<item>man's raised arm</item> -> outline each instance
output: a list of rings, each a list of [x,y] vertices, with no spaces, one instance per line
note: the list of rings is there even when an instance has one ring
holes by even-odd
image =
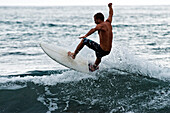
[[[109,16],[107,20],[106,21],[111,23],[112,21],[113,11],[112,7],[112,3],[110,3],[108,4],[109,10]]]

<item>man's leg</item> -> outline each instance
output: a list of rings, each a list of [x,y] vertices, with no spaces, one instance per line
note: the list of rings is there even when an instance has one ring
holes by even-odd
[[[101,60],[101,58],[96,58],[96,60],[94,64],[95,67],[96,65],[96,67],[100,64]]]
[[[75,53],[71,53],[69,50],[68,55],[69,56],[71,56],[74,60],[76,56],[79,52],[84,46],[83,41],[84,39],[81,40],[81,41],[74,52]]]

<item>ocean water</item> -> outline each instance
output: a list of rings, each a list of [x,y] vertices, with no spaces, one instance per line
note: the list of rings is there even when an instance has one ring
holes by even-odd
[[[93,20],[93,15],[97,12],[102,12],[107,19],[108,15],[108,8],[105,6],[87,6],[75,7],[67,6],[63,7],[59,7],[0,7],[0,113],[61,113],[59,112],[80,113],[168,113],[170,110],[170,6],[114,6],[114,15],[112,24],[114,37],[112,50],[109,56],[104,57],[100,65],[100,70],[93,73],[87,74],[81,73],[67,68],[57,63],[48,57],[42,50],[38,44],[42,42],[58,45],[73,51],[81,40],[77,37],[84,35],[93,27],[95,27]],[[95,54],[91,49],[90,51],[86,46],[79,54],[92,61],[95,61]],[[99,41],[97,32],[89,37],[89,38],[97,42]]]

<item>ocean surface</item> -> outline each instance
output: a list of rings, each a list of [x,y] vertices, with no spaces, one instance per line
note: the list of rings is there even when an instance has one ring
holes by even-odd
[[[0,113],[61,113],[65,112],[72,113],[170,113],[170,6],[114,6],[114,15],[112,24],[114,37],[112,50],[110,54],[102,59],[99,70],[93,73],[86,74],[69,69],[57,63],[48,57],[42,50],[39,45],[42,41],[49,44],[57,45],[72,51],[76,48],[77,44],[81,41],[78,37],[86,34],[91,28],[95,27],[93,19],[93,15],[98,12],[102,12],[107,19],[109,10],[107,6],[87,6],[75,7],[69,6],[61,7],[1,7],[0,8]],[[95,58],[95,53],[86,47],[78,54],[94,62]],[[97,32],[88,37],[97,42],[99,42],[99,40]]]

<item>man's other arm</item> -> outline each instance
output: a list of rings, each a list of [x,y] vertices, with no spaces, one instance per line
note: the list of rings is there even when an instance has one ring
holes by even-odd
[[[96,31],[98,30],[102,30],[102,25],[98,24],[96,27],[91,29],[85,36],[79,37],[80,38],[85,38],[92,34]]]

